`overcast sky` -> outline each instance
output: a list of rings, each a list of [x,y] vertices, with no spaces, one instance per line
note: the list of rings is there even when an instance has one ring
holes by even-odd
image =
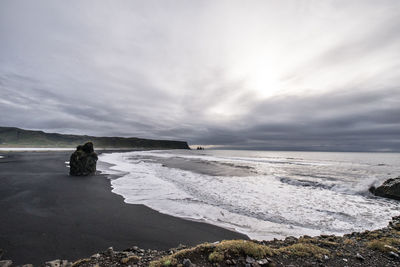
[[[193,1],[130,1],[60,1],[0,0],[0,125],[65,133],[87,134],[102,136],[133,136],[151,138],[186,140],[191,144],[218,145],[240,148],[281,149],[354,150],[400,151],[400,0],[316,1],[231,1]]]

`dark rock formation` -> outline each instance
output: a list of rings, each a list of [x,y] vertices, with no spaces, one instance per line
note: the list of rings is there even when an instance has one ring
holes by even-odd
[[[374,195],[379,196],[393,199],[400,200],[400,177],[396,177],[398,178],[392,178],[387,180],[380,186],[376,188],[372,187],[369,189],[371,193],[376,194]]]
[[[85,176],[94,174],[96,171],[96,164],[98,159],[97,155],[94,151],[92,142],[88,142],[83,145],[79,145],[74,153],[70,156],[70,175],[77,176]]]

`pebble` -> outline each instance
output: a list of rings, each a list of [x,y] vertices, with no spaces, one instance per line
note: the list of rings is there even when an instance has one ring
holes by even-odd
[[[364,261],[365,259],[361,254],[357,253],[356,256],[356,258],[360,260],[360,261]]]
[[[192,261],[191,263],[190,259],[184,259],[183,262],[183,266],[186,267],[191,267],[192,265]]]
[[[68,267],[72,266],[72,263],[71,263],[66,260],[62,260],[56,259],[58,260],[49,261],[45,263],[45,266],[48,267]]]
[[[229,260],[227,260],[224,262],[228,265],[233,265],[232,261],[228,259]]]
[[[249,256],[247,256],[246,259],[246,263],[247,263],[251,264],[255,262],[255,259]]]
[[[391,256],[393,258],[399,258],[400,256],[396,253],[392,251],[389,252],[389,256]]]
[[[175,249],[180,250],[187,248],[187,246],[182,244],[179,244],[177,248]]]
[[[115,253],[114,252],[113,247],[109,247],[106,252],[108,254],[106,255],[113,256],[114,256]]]
[[[260,259],[262,260],[258,260],[257,263],[262,266],[262,265],[266,265],[270,262],[266,259]]]
[[[1,260],[0,263],[0,267],[7,267],[11,266],[13,262],[10,260]]]
[[[329,260],[329,256],[325,255],[324,256],[324,260]]]
[[[290,237],[286,237],[284,241],[286,242],[293,243],[297,242],[297,238],[293,236],[288,236]]]
[[[96,259],[100,258],[100,254],[98,253],[95,254],[91,256],[92,259]]]

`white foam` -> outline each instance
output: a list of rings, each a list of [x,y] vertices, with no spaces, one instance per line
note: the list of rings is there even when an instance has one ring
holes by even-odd
[[[126,203],[143,204],[164,213],[183,218],[203,221],[242,232],[256,239],[268,239],[294,235],[340,234],[385,226],[391,217],[399,213],[400,205],[396,202],[383,199],[373,199],[356,193],[371,182],[367,179],[346,181],[340,174],[340,169],[345,173],[347,166],[339,168],[332,162],[293,159],[285,162],[280,159],[241,157],[220,157],[211,155],[185,155],[162,151],[143,151],[136,152],[104,154],[100,155],[100,160],[115,165],[109,168],[103,168],[102,172],[123,175],[119,178],[111,181],[112,191],[123,196]],[[179,157],[232,163],[240,162],[256,168],[262,175],[239,177],[233,176],[229,177],[211,176],[173,168],[163,167],[154,157],[166,158],[171,157]],[[281,182],[281,177],[308,172],[321,175],[321,170],[329,173],[332,180],[317,176],[312,180],[305,175],[300,177],[304,181],[311,181],[315,183],[321,183],[323,187],[313,186],[300,186],[295,183],[299,177],[292,178],[293,184]],[[358,170],[353,176],[360,175]],[[379,178],[372,175],[374,181]]]

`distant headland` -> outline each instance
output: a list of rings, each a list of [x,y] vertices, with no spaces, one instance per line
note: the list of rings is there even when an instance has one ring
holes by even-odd
[[[80,144],[90,141],[98,148],[110,149],[190,149],[186,141],[156,140],[131,137],[127,138],[121,137],[100,137],[84,135],[77,135],[53,133],[48,133],[41,131],[26,130],[14,127],[0,127],[0,148],[9,148],[13,147],[24,148],[73,148]]]

